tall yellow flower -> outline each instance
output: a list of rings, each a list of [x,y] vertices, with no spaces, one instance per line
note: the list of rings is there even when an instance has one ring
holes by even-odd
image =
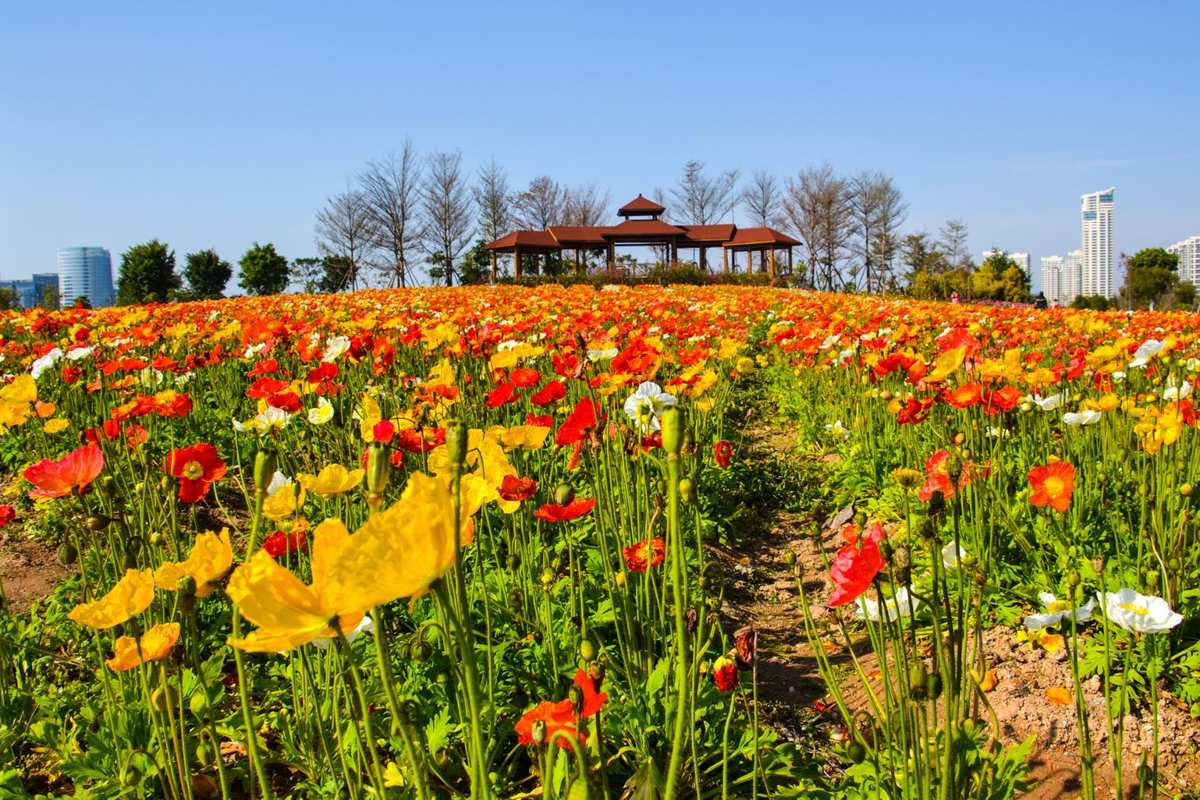
[[[167,656],[179,638],[180,627],[178,623],[156,624],[138,639],[124,635],[116,641],[114,656],[106,661],[107,666],[117,672],[127,671],[147,662],[159,660]]]
[[[352,536],[339,519],[325,520],[313,532],[312,583],[307,586],[263,551],[257,553],[231,576],[228,593],[246,618],[258,628],[243,639],[229,639],[229,645],[248,651],[283,652],[315,640],[337,636],[330,622],[337,618],[340,629],[346,633],[358,625],[367,609],[398,598],[421,596],[456,560],[450,487],[447,481],[414,472],[398,502],[372,517]],[[468,517],[463,524],[462,545],[470,544],[473,527]]]
[[[229,530],[223,528],[219,534],[208,532],[198,535],[187,559],[181,562],[164,562],[154,573],[154,582],[157,587],[168,591],[176,591],[180,580],[185,577],[190,577],[195,581],[197,597],[203,598],[212,591],[218,581],[227,574],[232,565],[233,556]]]
[[[360,484],[365,474],[364,470],[360,468],[348,470],[342,465],[334,463],[327,465],[321,469],[317,475],[302,473],[297,476],[297,480],[305,490],[324,496],[339,494],[352,490]]]
[[[129,569],[116,585],[106,594],[97,600],[76,606],[68,615],[70,619],[81,625],[98,629],[107,629],[123,623],[148,608],[153,599],[154,585],[154,578],[151,570],[141,570]]]

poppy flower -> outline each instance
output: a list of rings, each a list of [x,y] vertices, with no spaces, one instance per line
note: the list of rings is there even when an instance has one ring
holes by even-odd
[[[731,443],[726,440],[720,440],[714,443],[713,450],[714,461],[720,468],[725,469],[730,465],[733,453],[733,448]]]
[[[150,570],[129,569],[111,590],[99,599],[78,605],[68,613],[68,618],[81,625],[97,629],[107,629],[123,623],[146,610],[153,599],[155,585],[153,574]]]
[[[580,442],[594,429],[597,423],[597,416],[595,406],[590,398],[586,397],[580,400],[573,411],[560,427],[554,440],[559,447]]]
[[[266,538],[263,543],[263,549],[273,558],[278,558],[283,555],[294,552],[304,547],[307,541],[305,531],[302,529],[294,531],[277,530]]]
[[[24,478],[36,486],[30,493],[30,497],[36,499],[50,499],[64,496],[77,489],[80,494],[102,472],[105,462],[103,453],[94,442],[78,448],[57,461],[46,459],[30,466],[22,473]]]
[[[504,475],[498,490],[500,497],[507,501],[518,502],[528,499],[537,492],[538,484],[534,479],[527,477],[519,477],[515,474]]]
[[[541,406],[549,405],[566,397],[566,386],[561,380],[552,380],[529,398],[534,405]]]
[[[197,536],[188,558],[181,562],[165,562],[154,571],[154,582],[157,588],[169,591],[177,591],[181,578],[190,577],[195,583],[195,595],[199,598],[204,598],[231,569],[233,558],[232,546],[228,529],[223,529],[219,534],[207,532]]]
[[[711,675],[714,684],[720,693],[726,693],[731,692],[738,682],[738,670],[737,663],[732,659],[726,656],[719,656],[712,666]]]
[[[542,506],[533,513],[536,518],[549,522],[560,522],[573,520],[590,512],[596,503],[596,499],[576,499],[566,505],[561,505],[549,503]]]
[[[755,627],[747,625],[734,632],[734,640],[736,659],[741,668],[749,668],[755,660],[757,649],[757,633]]]
[[[493,409],[509,403],[516,399],[516,385],[511,382],[503,382],[489,392],[486,397],[486,407]]]
[[[379,444],[386,444],[390,442],[395,433],[395,427],[393,422],[389,420],[381,420],[372,427],[372,442]]]
[[[535,369],[528,367],[519,367],[512,370],[509,376],[509,380],[514,387],[523,388],[528,388],[534,386],[540,381],[541,377],[540,373]]]
[[[626,547],[622,550],[629,571],[636,573],[645,573],[649,567],[658,567],[665,560],[665,541],[657,536]]]
[[[1074,488],[1075,469],[1071,463],[1063,461],[1054,462],[1032,468],[1028,475],[1028,481],[1033,490],[1030,499],[1031,504],[1036,507],[1050,506],[1061,513],[1065,513],[1069,508]]]
[[[180,630],[180,623],[155,624],[138,639],[127,636],[120,637],[114,644],[115,653],[113,657],[105,662],[108,667],[117,672],[127,671],[143,664],[165,658],[170,652],[179,638]]]
[[[873,527],[861,540],[861,548],[856,544],[848,544],[839,549],[832,563],[830,574],[835,587],[829,602],[830,607],[839,606],[854,600],[869,588],[872,582],[885,564],[877,543],[882,536],[882,528],[876,533]]]
[[[558,733],[568,734],[581,744],[586,743],[586,734],[578,729],[580,721],[597,715],[607,698],[606,693],[599,692],[593,682],[581,668],[576,674],[573,683],[580,689],[581,701],[578,710],[570,697],[556,702],[544,701],[524,714],[514,727],[519,742],[524,745],[540,744],[553,739],[559,747],[568,748],[572,745],[561,736],[555,737]],[[541,742],[535,742],[533,734],[534,727],[537,722],[543,723],[545,739]]]
[[[329,496],[343,493],[352,490],[361,483],[365,475],[365,470],[360,468],[350,470],[339,464],[333,463],[323,467],[317,475],[302,473],[297,476],[297,480],[305,490],[323,496]]]
[[[195,503],[202,499],[208,492],[212,484],[224,476],[227,467],[210,443],[197,443],[190,446],[173,450],[168,455],[166,461],[166,471],[179,481],[179,500],[188,503]]]
[[[10,504],[0,505],[0,528],[3,528],[13,521],[16,515],[15,508]]]

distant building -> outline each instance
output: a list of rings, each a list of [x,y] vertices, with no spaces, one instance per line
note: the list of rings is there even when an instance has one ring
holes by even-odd
[[[58,293],[59,279],[56,273],[35,274],[29,279],[5,281],[0,287],[12,291],[20,308],[27,309],[46,305],[47,299],[47,291],[51,290],[50,301],[58,303]]]
[[[995,256],[1005,257],[1019,266],[1026,275],[1030,277],[1030,257],[1028,253],[1024,252],[1010,252],[1000,249],[986,250],[982,254],[983,261]]]
[[[1081,294],[1113,297],[1113,215],[1115,187],[1106,189],[1081,196],[1081,231],[1083,260],[1081,278]]]
[[[1082,294],[1082,277],[1084,265],[1084,252],[1080,250],[1075,250],[1067,253],[1064,263],[1062,281],[1063,305],[1069,305],[1074,299]]]
[[[110,254],[106,249],[98,247],[67,247],[58,250],[58,269],[60,300],[63,307],[68,307],[79,297],[86,297],[93,307],[109,306],[115,302]]]
[[[1166,248],[1168,252],[1175,254],[1178,258],[1178,275],[1180,280],[1189,282],[1200,288],[1200,235],[1196,235],[1176,243]]]
[[[1064,301],[1063,282],[1064,260],[1061,256],[1054,255],[1050,256],[1044,256],[1040,259],[1041,269],[1042,292],[1046,299],[1048,305],[1068,305]]]

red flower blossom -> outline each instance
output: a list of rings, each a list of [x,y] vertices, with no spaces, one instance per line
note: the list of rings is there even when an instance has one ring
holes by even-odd
[[[389,420],[381,420],[373,426],[372,433],[372,438],[375,443],[386,444],[390,442],[395,432],[395,425]]]
[[[166,471],[179,481],[179,500],[188,503],[195,503],[205,496],[213,483],[225,475],[226,466],[213,446],[208,443],[197,443],[190,446],[173,450],[168,455],[166,461]]]
[[[512,402],[516,397],[516,384],[509,382],[504,382],[499,385],[488,393],[486,399],[486,404],[488,408],[496,408]]]
[[[957,408],[963,409],[979,403],[982,397],[983,390],[981,384],[973,382],[959,386],[953,390],[946,390],[943,396],[947,403]]]
[[[733,453],[733,448],[731,443],[726,440],[720,440],[714,443],[713,450],[714,461],[720,468],[725,469],[730,465]]]
[[[31,497],[36,499],[61,497],[71,493],[76,488],[80,494],[101,472],[105,463],[103,453],[94,442],[78,448],[57,461],[45,459],[28,467],[23,473],[23,477],[37,487],[29,493]]]
[[[553,738],[559,747],[569,748],[571,744],[562,737],[555,738],[555,733],[564,733],[573,737],[581,744],[586,743],[586,734],[578,729],[581,721],[597,715],[607,698],[607,694],[599,691],[594,682],[581,668],[576,674],[573,682],[580,690],[581,698],[578,710],[570,697],[556,702],[545,701],[525,713],[515,726],[519,743],[526,745],[534,745],[533,728],[536,721],[545,724],[545,743]]]
[[[591,399],[586,397],[581,399],[567,419],[563,423],[556,434],[555,441],[558,446],[563,446],[582,441],[597,424],[596,410]]]
[[[1063,461],[1056,461],[1032,468],[1028,474],[1028,481],[1033,491],[1030,498],[1031,504],[1036,507],[1050,506],[1061,513],[1065,513],[1069,508],[1074,488],[1075,469],[1071,463]]]
[[[1020,401],[1022,392],[1015,386],[1007,385],[1000,389],[986,392],[983,408],[986,415],[993,416],[1002,411],[1006,412],[1014,409]]]
[[[738,670],[736,662],[726,656],[719,656],[714,663],[711,672],[713,682],[720,693],[727,693],[733,690],[738,681]]]
[[[412,453],[421,453],[430,451],[445,443],[446,432],[444,428],[429,428],[421,430],[409,428],[397,433],[397,447]]]
[[[522,388],[528,388],[534,386],[540,381],[541,377],[540,373],[535,369],[528,367],[518,367],[510,373],[509,380],[515,387]]]
[[[566,397],[566,386],[562,381],[556,380],[552,380],[536,393],[529,398],[534,405],[541,406],[545,406],[562,399]]]
[[[561,505],[549,503],[542,506],[533,513],[536,518],[549,522],[560,522],[573,520],[590,512],[596,503],[595,499],[576,499],[566,505]]]
[[[644,573],[649,568],[661,565],[665,557],[665,541],[657,536],[626,547],[623,550],[625,561],[630,571],[636,573]]]
[[[14,507],[9,504],[0,505],[0,529],[6,526],[15,519],[16,513]]]
[[[831,566],[831,579],[836,586],[828,604],[832,607],[836,607],[854,600],[869,588],[872,581],[883,567],[884,561],[878,546],[879,539],[883,538],[882,528],[873,525],[862,538],[861,547],[856,544],[847,544],[838,551]]]
[[[953,497],[957,490],[961,489],[968,485],[972,476],[970,464],[964,464],[957,486],[951,481],[948,473],[947,464],[950,457],[949,451],[943,449],[935,452],[926,460],[925,467],[927,478],[925,483],[919,491],[918,496],[921,502],[928,503],[935,491],[941,491],[944,499],[948,500]]]
[[[502,479],[498,492],[501,498],[507,501],[523,501],[530,498],[537,492],[538,484],[534,479],[526,477],[520,477],[510,474]]]
[[[263,541],[263,548],[273,558],[278,558],[282,555],[293,552],[304,547],[306,543],[306,535],[304,530],[289,532],[280,530],[274,532]]]

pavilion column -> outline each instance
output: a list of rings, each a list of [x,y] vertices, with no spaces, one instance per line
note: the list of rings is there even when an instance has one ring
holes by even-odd
[[[678,247],[676,242],[672,242],[669,249],[670,253],[670,262],[673,264],[678,263]]]
[[[722,269],[723,273],[728,274],[729,270],[729,252],[728,248],[722,247],[722,262],[723,260]]]
[[[519,279],[522,275],[521,251],[518,248],[514,247],[513,255],[514,259],[514,276]]]
[[[787,249],[787,263],[788,275],[791,276],[793,271],[793,249],[790,245]]]
[[[699,250],[699,257],[698,257],[700,269],[703,271],[707,272],[707,268],[706,257],[707,247],[702,246],[698,248]]]
[[[497,256],[495,251],[493,250],[490,254],[491,282],[494,284],[497,280]]]
[[[610,242],[607,246],[607,252],[606,257],[608,270],[611,272],[615,271],[616,262],[615,261],[615,246]]]
[[[771,280],[773,283],[775,276],[775,250],[773,246],[768,252],[768,272]]]

